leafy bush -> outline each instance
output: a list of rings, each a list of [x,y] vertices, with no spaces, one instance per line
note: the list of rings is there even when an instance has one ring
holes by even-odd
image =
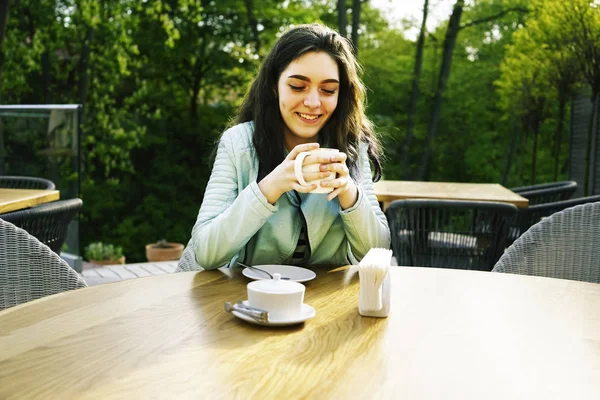
[[[117,260],[123,256],[123,252],[122,247],[109,244],[105,244],[101,242],[94,242],[85,247],[84,253],[87,260]]]

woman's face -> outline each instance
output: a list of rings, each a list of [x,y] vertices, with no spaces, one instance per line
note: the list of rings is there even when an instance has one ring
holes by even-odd
[[[298,144],[317,141],[317,135],[336,109],[340,84],[339,72],[337,64],[333,58],[324,52],[309,52],[291,62],[279,77],[278,90],[279,107],[285,125],[284,136],[286,147],[290,150]]]

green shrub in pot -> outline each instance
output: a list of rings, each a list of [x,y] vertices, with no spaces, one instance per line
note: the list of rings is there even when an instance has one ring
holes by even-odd
[[[125,257],[123,254],[123,250],[121,246],[116,246],[112,244],[107,244],[100,242],[93,242],[84,248],[84,256],[89,262],[100,265],[123,264],[125,263]]]

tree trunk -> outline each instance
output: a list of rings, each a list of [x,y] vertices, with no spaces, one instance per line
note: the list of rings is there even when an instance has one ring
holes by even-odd
[[[503,175],[501,180],[501,184],[506,187],[508,180],[512,166],[513,159],[516,152],[519,136],[519,132],[517,120],[513,118],[512,121],[512,136],[510,148],[507,159],[507,161]]]
[[[10,1],[8,0],[1,0],[0,3],[0,49],[2,49],[2,45],[6,29],[7,21],[8,23],[9,5]]]
[[[42,92],[43,100],[44,104],[52,104],[50,92],[51,73],[50,56],[46,50],[41,56],[42,78]]]
[[[9,9],[9,0],[1,0],[0,3],[0,103],[2,100],[2,86],[1,88],[3,66],[4,62],[4,53],[2,49],[2,45],[8,19]],[[0,118],[0,174],[4,174],[4,159],[6,155],[5,153],[4,136],[4,129],[2,120]]]
[[[246,7],[248,20],[252,31],[253,37],[255,44],[255,48],[257,55],[260,51],[260,37],[258,29],[258,23],[254,13],[252,0],[244,0]]]
[[[355,55],[358,55],[359,38],[358,31],[360,23],[361,4],[361,0],[353,0],[352,11],[352,26],[351,39],[353,46]]]
[[[538,134],[539,136],[540,120],[536,117],[532,118],[533,126],[533,141],[532,160],[532,164],[530,175],[530,185],[535,185],[536,181],[536,170],[537,152]]]
[[[593,156],[592,153],[592,149],[594,141],[594,136],[598,130],[597,126],[598,102],[599,97],[597,92],[592,93],[592,111],[590,116],[590,120],[588,130],[588,134],[585,158],[584,188],[584,196],[588,196],[590,191],[590,183],[592,176],[591,168],[592,168],[591,164]]]
[[[557,127],[555,133],[553,154],[554,152],[554,169],[553,180],[556,181],[558,180],[558,176],[560,160],[560,152],[565,115],[567,96],[563,94],[559,94],[559,111]]]
[[[416,112],[419,95],[420,94],[419,87],[420,78],[422,67],[423,54],[425,38],[427,16],[428,14],[428,4],[429,0],[425,0],[423,8],[423,17],[417,44],[414,68],[412,78],[412,85],[411,94],[409,102],[409,109],[407,117],[407,130],[405,143],[402,150],[401,169],[403,175],[405,179],[409,179],[409,173],[408,169],[410,165],[409,158],[410,150],[414,136],[414,129]]]
[[[2,48],[2,43],[4,40],[4,35],[6,31],[6,25],[8,22],[8,12],[10,8],[9,6],[10,0],[1,0],[0,3],[0,51]]]
[[[346,5],[346,1],[344,0],[338,0],[338,30],[341,35],[345,37],[347,36],[347,24]]]
[[[94,30],[92,27],[88,26],[86,30],[85,39],[81,50],[81,54],[79,68],[79,103],[84,107],[80,114],[81,118],[80,124],[83,124],[85,118],[86,106],[85,108],[89,84],[90,68],[90,64],[91,48],[94,35]]]
[[[0,85],[1,85],[1,80],[3,68],[4,60],[4,54],[2,45],[5,34],[9,11],[9,0],[0,0]],[[2,87],[0,86],[0,103],[2,100]]]
[[[435,94],[433,107],[429,123],[426,141],[418,175],[419,179],[423,180],[428,178],[429,170],[429,161],[432,141],[435,135],[440,118],[444,94],[451,67],[453,52],[460,27],[460,20],[462,15],[464,4],[464,0],[457,0],[453,8],[452,14],[449,20],[448,27],[444,41],[442,62],[437,89]]]
[[[191,119],[195,121],[197,118],[198,98],[201,82],[203,77],[199,74],[199,75],[195,76],[192,86],[192,93],[190,99],[190,115]]]

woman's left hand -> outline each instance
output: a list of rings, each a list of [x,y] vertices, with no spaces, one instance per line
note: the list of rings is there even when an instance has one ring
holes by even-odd
[[[321,164],[320,169],[323,172],[336,172],[336,178],[332,180],[322,181],[320,185],[323,187],[333,187],[334,189],[327,197],[329,202],[337,196],[339,200],[341,208],[344,210],[353,206],[356,202],[358,198],[358,190],[355,183],[349,174],[349,170],[345,162],[348,156],[344,153],[340,152],[336,155],[331,157],[331,162],[327,164]]]

